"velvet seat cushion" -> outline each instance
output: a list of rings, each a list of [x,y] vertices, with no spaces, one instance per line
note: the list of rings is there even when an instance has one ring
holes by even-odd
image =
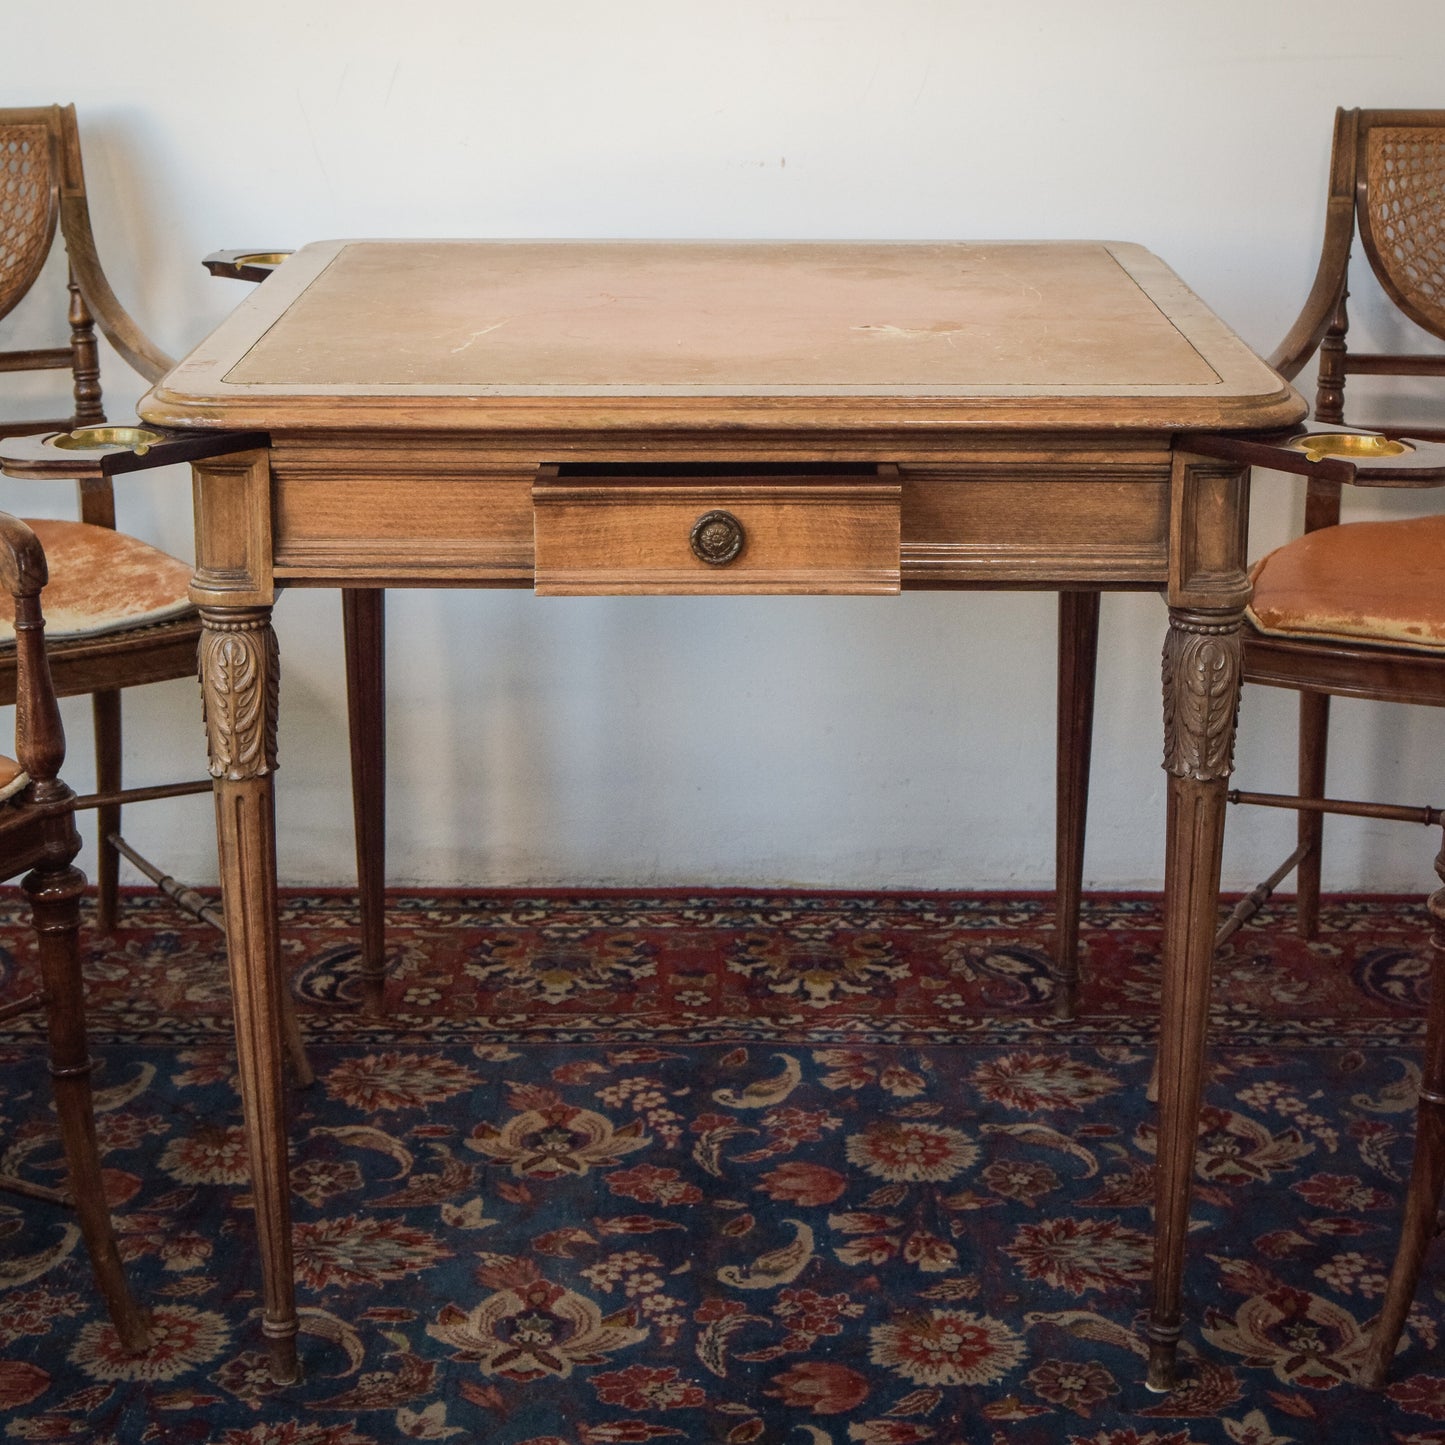
[[[20,792],[29,783],[29,777],[18,762],[0,754],[0,802],[7,800]]]
[[[1272,552],[1255,564],[1251,572],[1255,590],[1248,612],[1250,622],[1264,635],[1402,647],[1425,651],[1445,651],[1445,515],[1385,522],[1353,522],[1309,532]]]
[[[153,624],[187,614],[193,609],[188,597],[192,567],[137,538],[102,527],[69,520],[28,519],[46,554],[49,580],[42,597],[47,639],[52,642]],[[0,647],[14,645],[13,604],[9,596],[0,591]]]

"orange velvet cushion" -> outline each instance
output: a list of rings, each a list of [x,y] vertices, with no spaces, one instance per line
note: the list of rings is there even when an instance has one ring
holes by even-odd
[[[1254,594],[1249,610],[1250,621],[1263,634],[1404,647],[1421,650],[1445,650],[1445,515],[1386,522],[1354,522],[1310,532],[1267,555],[1252,568]]]
[[[101,527],[65,520],[33,519],[28,521],[46,553],[49,581],[42,598],[48,640],[109,632],[154,623],[187,613],[191,607],[187,593],[192,571],[187,564],[133,537]],[[0,645],[13,645],[13,601],[0,591]]]
[[[23,789],[29,781],[28,775],[17,761],[0,754],[0,801],[7,800]]]

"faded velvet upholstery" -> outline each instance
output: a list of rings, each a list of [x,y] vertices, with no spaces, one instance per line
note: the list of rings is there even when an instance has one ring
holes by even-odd
[[[44,591],[46,635],[51,642],[142,626],[185,615],[191,608],[187,592],[193,568],[139,539],[98,526],[67,520],[27,519],[47,554],[50,580]],[[0,597],[0,646],[13,646],[13,606],[8,596]]]
[[[1402,647],[1432,651],[1445,648],[1445,515],[1397,521],[1347,523],[1310,532],[1263,557],[1251,571],[1255,589],[1248,617],[1261,634]]]
[[[21,767],[19,763],[11,758],[0,755],[0,802],[7,800],[21,791],[29,781],[29,776]]]

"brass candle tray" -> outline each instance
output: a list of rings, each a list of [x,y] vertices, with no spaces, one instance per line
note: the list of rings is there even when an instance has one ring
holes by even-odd
[[[235,249],[213,252],[204,258],[203,265],[214,276],[257,283],[263,281],[293,253],[283,249],[253,249]]]
[[[174,432],[132,424],[119,426],[103,425],[47,434],[34,434],[0,439],[0,470],[11,477],[41,479],[106,477],[269,447],[269,434],[258,431]]]
[[[1241,464],[1313,477],[1319,480],[1360,486],[1431,487],[1445,485],[1445,443],[1386,435],[1342,426],[1314,423],[1306,430],[1283,435],[1213,434],[1181,434],[1175,442],[1184,451]]]
[[[82,427],[68,433],[53,435],[47,438],[50,445],[65,451],[101,451],[130,450],[141,456],[145,455],[153,445],[165,439],[162,433],[138,426],[107,426]]]
[[[1416,449],[1410,442],[1390,438],[1377,433],[1342,431],[1317,431],[1299,434],[1282,444],[1287,448],[1304,453],[1308,460],[1315,462],[1332,457],[1360,461],[1366,461],[1401,456]]]

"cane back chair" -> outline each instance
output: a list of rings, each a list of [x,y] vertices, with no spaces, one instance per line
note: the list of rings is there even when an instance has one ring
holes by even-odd
[[[122,789],[120,691],[131,686],[194,675],[201,623],[188,597],[190,566],[116,530],[111,478],[90,469],[79,483],[80,521],[34,521],[50,562],[51,666],[59,696],[90,694],[94,717],[97,793],[83,802],[98,809],[98,923],[103,932],[115,924],[119,857],[123,855],[185,908],[219,926],[219,912],[129,847],[120,835],[120,803],[209,789],[209,780],[136,790]],[[74,407],[66,419],[0,423],[0,437],[84,429],[92,441],[105,436],[96,329],[146,381],[158,381],[173,361],[147,339],[119,303],[100,266],[89,215],[74,106],[0,110],[0,322],[35,283],[59,229],[68,257],[69,343],[46,350],[0,351],[0,373],[52,368],[70,371]],[[382,593],[367,588],[343,593],[354,798],[362,903],[361,981],[367,1005],[379,1008],[383,984],[384,766]],[[0,620],[0,704],[14,700],[14,650]],[[272,266],[230,268],[226,273],[259,281]]]
[[[130,686],[194,675],[200,621],[186,594],[191,570],[185,563],[115,529],[115,501],[110,479],[91,478],[79,484],[79,520],[32,522],[46,549],[53,581],[46,605],[51,618],[50,659],[58,695],[91,695],[94,723],[99,837],[97,877],[99,927],[107,932],[114,928],[120,851],[120,795],[122,779],[121,691]],[[0,321],[35,287],[58,231],[67,252],[68,343],[45,349],[0,351],[0,374],[52,369],[70,372],[72,410],[62,419],[0,421],[0,436],[104,426],[96,328],[143,378],[154,382],[169,369],[172,360],[147,339],[121,306],[101,269],[89,216],[74,107],[0,109]],[[13,635],[0,623],[0,705],[15,701],[16,665]]]
[[[1335,695],[1445,706],[1445,515],[1391,521],[1341,521],[1341,484],[1312,477],[1308,484],[1303,535],[1255,563],[1244,651],[1244,681],[1294,689],[1300,694],[1298,797],[1288,798],[1234,791],[1231,801],[1297,808],[1299,823],[1296,852],[1245,902],[1240,919],[1295,867],[1298,929],[1308,939],[1317,931],[1323,817],[1331,813],[1441,824],[1445,816],[1437,807],[1338,802],[1325,796],[1329,699]],[[1349,265],[1356,229],[1367,263],[1394,306],[1432,338],[1445,341],[1445,111],[1341,110],[1336,115],[1325,232],[1318,270],[1305,307],[1270,362],[1289,380],[1319,354],[1314,421],[1342,426],[1348,376],[1445,377],[1445,354],[1360,352],[1348,350]],[[1363,1373],[1368,1384],[1381,1384],[1397,1348],[1436,1221],[1445,1175],[1445,890],[1444,886],[1431,895],[1432,981],[1414,1159],[1397,1253]],[[1380,431],[1445,441],[1445,428],[1381,427]],[[1445,885],[1444,845],[1435,867]],[[1359,445],[1389,447],[1385,439]]]
[[[46,560],[35,534],[19,520],[0,513],[0,586],[13,599],[15,623],[16,760],[0,757],[0,879],[24,875],[37,937],[40,967],[40,990],[0,1003],[0,1023],[40,1006],[46,1010],[52,1080],[61,1142],[69,1178],[69,1193],[27,1180],[0,1174],[0,1186],[32,1197],[73,1206],[98,1283],[123,1347],[139,1353],[150,1344],[149,1327],[126,1284],[104,1192],[93,1115],[78,941],[80,899],[87,881],[72,864],[81,844],[73,817],[73,795],[58,776],[64,757],[64,736],[46,658],[39,594],[46,580]]]
[[[1224,438],[1185,438],[1188,449],[1238,464],[1260,465],[1308,476],[1304,534],[1255,563],[1243,642],[1242,680],[1292,689],[1300,694],[1299,787],[1293,796],[1231,790],[1229,802],[1291,808],[1300,814],[1297,848],[1224,922],[1215,941],[1221,945],[1252,917],[1291,871],[1297,871],[1298,928],[1308,938],[1317,931],[1322,819],[1328,813],[1445,824],[1442,808],[1332,800],[1324,795],[1329,698],[1334,695],[1445,706],[1445,515],[1386,522],[1341,522],[1342,485],[1437,487],[1445,483],[1445,427],[1372,428],[1343,422],[1344,382],[1350,374],[1445,378],[1445,354],[1349,352],[1347,345],[1348,272],[1357,226],[1368,265],[1399,310],[1432,337],[1445,341],[1445,111],[1340,111],[1336,117],[1325,233],[1318,269],[1303,311],[1269,362],[1291,381],[1319,354],[1318,387],[1310,433],[1271,444]],[[1379,1385],[1396,1353],[1445,1187],[1445,890],[1444,885],[1430,896],[1432,979],[1415,1153],[1397,1253],[1362,1375]],[[1073,990],[1078,893],[1063,869],[1066,856],[1077,880],[1086,808],[1098,611],[1064,593],[1060,617],[1059,967],[1061,989]],[[1063,755],[1066,738],[1081,757],[1066,789]],[[1445,885],[1444,845],[1435,867]]]

